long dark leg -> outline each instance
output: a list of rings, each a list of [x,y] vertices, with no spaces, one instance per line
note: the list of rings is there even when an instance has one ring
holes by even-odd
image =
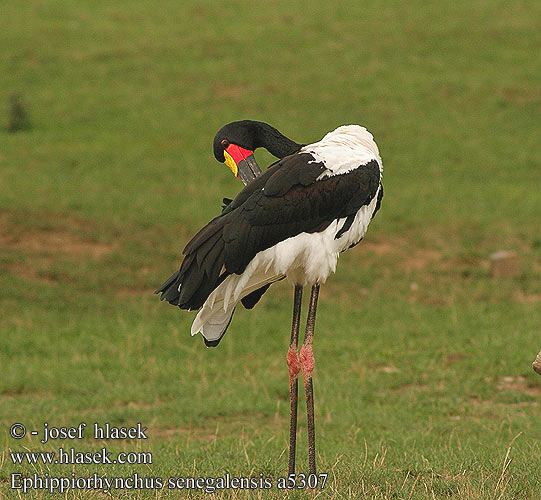
[[[312,349],[317,303],[319,291],[319,283],[312,287],[304,341],[300,353],[300,357],[304,380],[306,397],[307,411],[308,442],[309,462],[309,474],[316,474],[315,428],[314,415],[314,401],[313,390],[312,373],[315,364]]]
[[[289,451],[288,474],[295,474],[295,469],[296,442],[297,420],[298,382],[298,374],[300,370],[300,362],[298,354],[298,344],[299,328],[303,288],[299,285],[295,286],[293,316],[291,338],[288,353],[286,357],[289,371],[290,399],[290,438]]]

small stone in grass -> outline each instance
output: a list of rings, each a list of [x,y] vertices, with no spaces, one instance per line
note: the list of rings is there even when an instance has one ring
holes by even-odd
[[[510,278],[515,279],[520,278],[521,273],[519,257],[515,251],[501,251],[489,255],[491,274],[493,278]]]
[[[540,351],[537,356],[535,360],[532,365],[532,367],[537,374],[541,375],[541,351]]]

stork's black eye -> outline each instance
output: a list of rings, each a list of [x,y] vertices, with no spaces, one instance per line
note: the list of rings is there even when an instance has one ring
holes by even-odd
[[[223,139],[221,142],[222,147],[225,149],[227,149],[227,148],[230,144],[230,143],[227,139]]]

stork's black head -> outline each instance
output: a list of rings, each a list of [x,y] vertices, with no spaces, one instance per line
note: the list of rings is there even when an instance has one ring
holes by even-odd
[[[224,162],[224,150],[227,148],[222,144],[224,140],[229,144],[233,144],[242,148],[253,152],[260,144],[255,143],[258,136],[258,128],[264,123],[248,120],[243,120],[230,123],[222,127],[217,133],[215,137],[213,146],[215,158],[220,162]]]
[[[215,158],[219,161],[226,164],[230,168],[234,174],[247,184],[261,174],[261,170],[256,162],[253,152],[260,145],[257,140],[259,136],[259,129],[264,123],[245,120],[227,124],[219,130],[214,139],[213,147]]]
[[[232,171],[239,178],[246,184],[259,175],[261,171],[252,152],[259,147],[264,147],[272,154],[278,158],[282,158],[299,150],[302,146],[290,140],[274,128],[263,122],[244,120],[227,124],[219,130],[214,139],[213,147],[215,158],[219,161],[226,164]]]

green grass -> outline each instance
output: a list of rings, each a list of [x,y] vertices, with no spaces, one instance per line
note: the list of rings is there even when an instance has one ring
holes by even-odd
[[[219,126],[243,117],[268,121],[299,142],[310,142],[342,123],[361,123],[374,133],[384,160],[385,198],[364,242],[341,257],[337,272],[322,289],[315,338],[316,371],[314,375],[319,471],[330,474],[327,486],[317,498],[418,499],[540,499],[541,380],[530,368],[541,345],[541,224],[539,123],[541,118],[540,2],[455,1],[451,2],[262,2],[256,7],[246,2],[46,1],[2,1],[0,100],[5,118],[11,94],[22,95],[32,128],[15,133],[0,129],[0,498],[50,498],[44,493],[10,491],[11,473],[63,475],[152,476],[282,476],[286,473],[289,401],[286,362],[293,289],[284,283],[276,284],[253,312],[239,310],[220,348],[205,350],[201,338],[188,336],[193,315],[159,302],[151,292],[178,266],[181,249],[192,233],[219,211],[222,196],[233,196],[241,186],[211,155],[211,141]],[[9,438],[9,426],[16,421],[39,430],[43,424],[72,427],[83,421],[128,426],[141,422],[149,429],[149,441],[84,441],[40,444],[37,437]],[[62,446],[87,451],[151,451],[153,465],[14,466],[9,450],[55,450]],[[520,260],[520,278],[494,278],[490,272],[489,255],[497,250],[515,250]],[[189,493],[188,498],[283,498],[281,491]],[[177,498],[166,488],[156,491],[112,490],[112,498]],[[301,394],[298,470],[306,471],[306,423]],[[74,491],[67,498],[106,498],[101,492]],[[269,163],[269,155],[257,152],[261,164]]]

